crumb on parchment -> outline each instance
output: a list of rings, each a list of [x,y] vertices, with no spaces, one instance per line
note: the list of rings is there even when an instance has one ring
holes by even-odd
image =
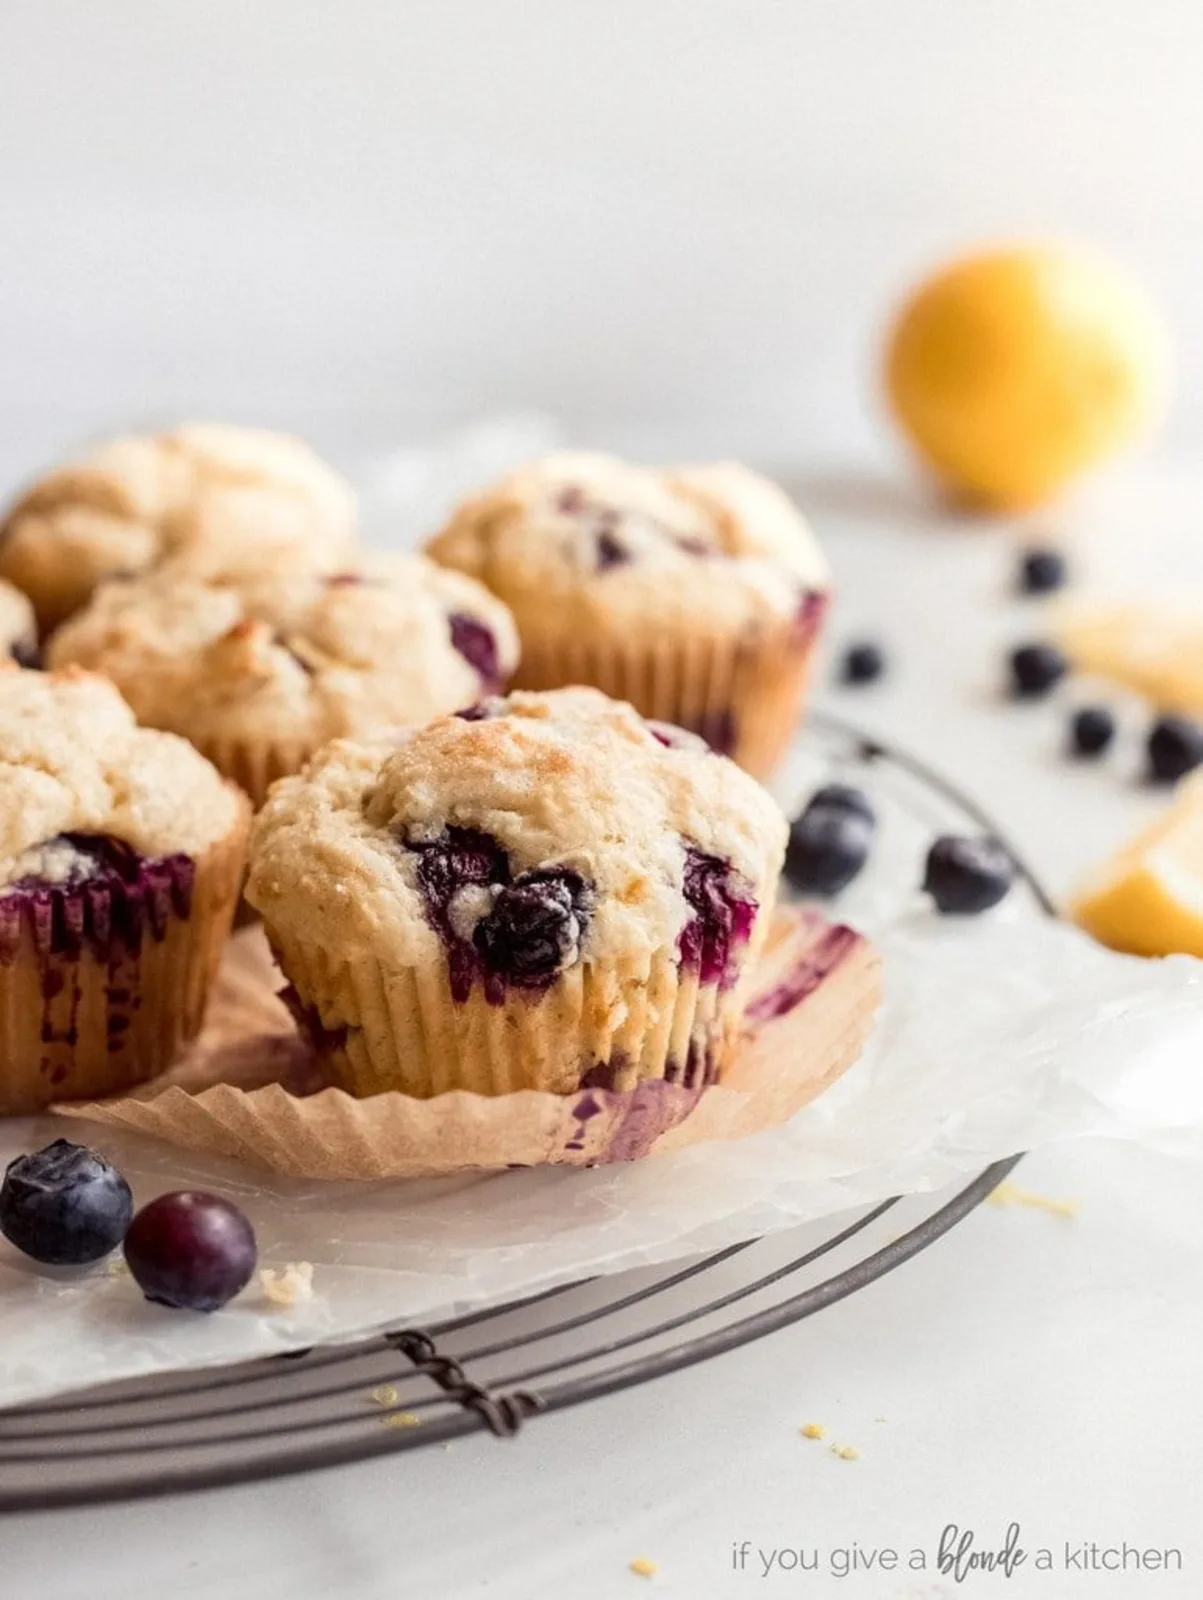
[[[832,1444],[831,1449],[833,1454],[845,1461],[854,1461],[860,1459],[860,1453],[857,1448],[849,1445],[840,1445]]]
[[[658,1569],[655,1562],[645,1557],[636,1557],[630,1561],[629,1566],[631,1572],[645,1578],[650,1578],[655,1575]]]
[[[382,1384],[371,1391],[368,1397],[370,1401],[384,1408],[394,1407],[398,1404],[400,1396],[397,1388],[390,1384]]]
[[[281,1272],[267,1267],[259,1270],[258,1277],[263,1296],[272,1304],[284,1308],[289,1308],[313,1299],[313,1265],[307,1262],[286,1263]]]
[[[811,1422],[802,1426],[800,1430],[802,1436],[810,1440],[820,1440],[825,1437],[827,1430],[824,1424]]]
[[[1041,1210],[1066,1219],[1073,1219],[1079,1214],[1080,1206],[1079,1202],[1054,1199],[1030,1192],[1013,1183],[1003,1182],[996,1187],[988,1197],[989,1203],[998,1206],[1018,1206]]]
[[[394,1428],[408,1428],[421,1426],[421,1419],[416,1413],[409,1411],[389,1411],[380,1418],[382,1425]]]
[[[114,1278],[126,1277],[130,1275],[128,1264],[122,1255],[115,1254],[107,1261],[105,1270],[107,1275]]]

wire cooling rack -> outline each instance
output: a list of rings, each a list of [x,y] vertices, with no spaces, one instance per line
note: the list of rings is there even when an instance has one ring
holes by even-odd
[[[978,1205],[1018,1162],[1017,1156],[992,1164],[952,1196],[898,1198],[671,1266],[591,1279],[417,1329],[401,1329],[364,1343],[109,1386],[69,1398],[0,1413],[0,1511],[20,1511],[115,1501],[246,1482],[414,1449],[481,1429],[512,1436],[532,1418],[680,1370],[791,1325],[856,1292],[934,1243]],[[805,757],[823,774],[855,777],[857,769],[872,765],[875,786],[886,780],[892,798],[929,827],[999,832],[975,804],[919,761],[860,734],[839,719],[814,714],[804,736]],[[1044,912],[1053,909],[1030,870],[1018,863],[1028,891]]]

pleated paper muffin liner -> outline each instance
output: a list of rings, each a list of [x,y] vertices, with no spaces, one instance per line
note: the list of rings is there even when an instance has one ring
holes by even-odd
[[[55,1107],[62,1114],[146,1133],[179,1147],[222,1154],[281,1175],[337,1180],[432,1176],[474,1169],[549,1164],[583,1166],[636,1159],[711,1140],[741,1138],[793,1116],[855,1061],[870,1030],[880,997],[879,959],[865,938],[808,910],[780,909],[749,984],[743,1024],[722,1083],[701,1088],[650,1080],[627,1092],[582,1087],[562,1096],[529,1090],[488,1096],[460,1090],[420,1099],[391,1091],[360,1100],[322,1083],[321,1064],[290,1026],[261,931],[240,933],[230,948],[203,1036],[168,1075],[123,1100]]]
[[[249,810],[239,795],[238,820],[227,834],[197,859],[181,855],[141,862],[134,880],[111,879],[27,889],[0,898],[0,1114],[29,1113],[61,1100],[111,1094],[162,1073],[201,1027],[209,989],[217,970],[241,886]]]
[[[248,795],[255,810],[262,807],[272,784],[280,778],[299,772],[319,747],[310,741],[298,739],[274,739],[256,743],[229,738],[214,738],[206,740],[191,738],[191,742],[224,776],[234,782]]]
[[[683,969],[673,951],[646,960],[597,966],[582,963],[559,975],[547,991],[531,993],[512,988],[495,1004],[477,984],[465,1000],[452,1001],[444,962],[422,969],[389,969],[369,957],[347,962],[328,947],[286,940],[275,951],[294,991],[293,1012],[326,1062],[330,1078],[358,1098],[394,1089],[418,1098],[459,1089],[496,1096],[531,1088],[561,1095],[582,1083],[627,1090],[643,1079],[667,1079],[693,1088],[716,1076],[727,1055],[742,1003],[737,990],[699,983],[697,973]]]
[[[629,701],[645,717],[674,724],[697,733],[756,777],[768,777],[780,761],[801,716],[827,600],[823,593],[811,594],[797,617],[751,636],[697,636],[687,640],[656,636],[651,628],[632,638],[598,633],[595,637],[533,636],[526,630],[514,688],[540,690],[579,684],[594,685],[616,699]]]

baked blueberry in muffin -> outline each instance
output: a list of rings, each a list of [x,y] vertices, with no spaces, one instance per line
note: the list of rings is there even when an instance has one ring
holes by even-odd
[[[55,1100],[102,1096],[166,1069],[176,1051],[200,1026],[205,997],[238,897],[248,813],[245,799],[183,740],[136,726],[132,713],[109,682],[79,670],[44,674],[7,666],[0,670],[0,1016],[0,1113],[35,1110]]]
[[[334,737],[363,737],[469,706],[502,686],[518,658],[515,631],[506,607],[470,578],[438,567],[419,555],[379,557],[333,573],[236,566],[201,577],[173,560],[140,580],[108,583],[52,638],[48,653],[52,664],[78,663],[105,673],[118,685],[144,724],[183,734],[260,804],[274,779],[299,769],[315,750]]]
[[[301,774],[276,785],[256,824],[247,898],[259,910],[307,1025],[339,1083],[359,1096],[394,1089],[423,1097],[458,1088],[492,1095],[530,1087],[566,1095],[584,1084],[625,1090],[648,1078],[700,1085],[720,1080],[742,1015],[744,980],[771,917],[787,829],[778,808],[754,780],[688,734],[675,737],[595,690],[583,688],[494,699],[484,715],[446,716],[388,742],[331,744]]]
[[[762,777],[774,767],[797,722],[830,585],[825,561],[800,513],[775,485],[734,463],[655,470],[603,455],[559,454],[528,466],[463,505],[427,549],[436,560],[478,578],[512,608],[523,643],[517,686],[541,690],[586,682],[634,704],[643,714],[692,729],[714,747]]]
[[[213,424],[191,424],[161,434],[120,437],[79,458],[61,464],[28,487],[0,524],[0,573],[31,597],[42,632],[47,632],[84,604],[96,586],[110,577],[143,573],[169,557],[182,558],[204,571],[210,561],[227,562],[232,554],[265,563],[329,566],[355,547],[355,499],[348,484],[297,439],[263,430]]]
[[[6,656],[23,666],[37,666],[39,658],[36,624],[33,609],[27,597],[10,584],[0,579],[0,658]]]

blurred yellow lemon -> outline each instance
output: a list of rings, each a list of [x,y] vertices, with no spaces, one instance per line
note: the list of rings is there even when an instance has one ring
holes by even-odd
[[[1168,382],[1168,340],[1158,315],[1139,287],[1111,264],[1083,252],[1053,247],[1004,248],[960,259],[920,285],[901,310],[889,338],[885,374],[892,407],[919,452],[952,490],[998,509],[1019,509],[1044,502],[1081,472],[1106,458],[1146,429],[1162,410]]]
[[[1074,920],[1095,938],[1114,949],[1151,957],[1183,952],[1203,957],[1203,787],[1196,778],[1184,783],[1169,810],[1127,846],[1080,891],[1070,908]]]
[[[1055,630],[1059,641],[1077,670],[1113,680],[1148,699],[1158,709],[1203,716],[1203,596],[1184,594],[1175,597],[1146,600],[1072,602],[1058,613]]]

